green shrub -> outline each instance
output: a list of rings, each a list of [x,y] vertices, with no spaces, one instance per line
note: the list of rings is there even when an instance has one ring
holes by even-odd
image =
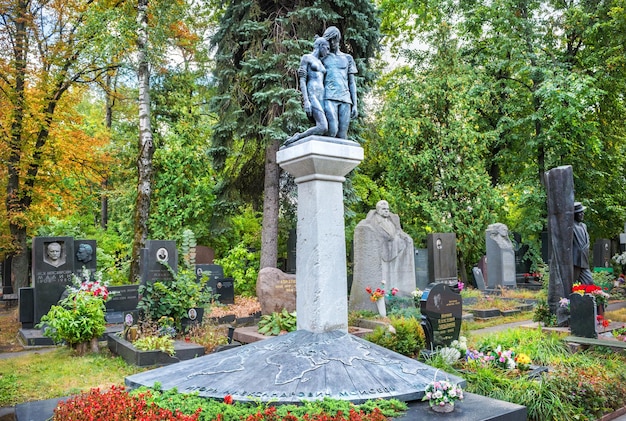
[[[168,336],[146,336],[140,338],[133,342],[133,346],[137,349],[143,351],[147,351],[158,350],[166,353],[172,356],[175,354],[174,343],[174,339]]]
[[[424,347],[425,343],[424,333],[419,320],[412,318],[394,318],[391,318],[391,328],[387,327],[378,327],[371,333],[366,335],[364,339],[406,356],[413,357],[417,356]]]
[[[101,273],[96,273],[91,280],[91,273],[85,269],[81,278],[75,275],[73,277],[74,286],[67,286],[67,297],[59,301],[57,305],[51,306],[50,310],[41,318],[41,322],[37,326],[43,329],[44,336],[51,338],[56,343],[65,343],[71,347],[81,343],[90,341],[101,336],[106,331],[105,308],[105,303],[108,299],[109,293],[105,284],[101,283]]]
[[[256,296],[256,282],[258,275],[258,271],[260,255],[259,252],[253,251],[241,243],[229,250],[225,257],[219,259],[215,259],[215,264],[222,265],[225,275],[233,278],[235,293],[239,295],[248,296]]]
[[[170,267],[165,265],[173,276],[174,280],[162,281],[156,281],[151,283],[147,283],[139,287],[139,294],[142,297],[137,307],[144,312],[145,317],[153,321],[157,321],[164,317],[171,317],[174,321],[174,327],[180,332],[182,329],[181,321],[187,316],[189,309],[207,306],[211,301],[213,297],[210,291],[206,291],[205,287],[208,277],[203,277],[200,282],[197,281],[195,273],[189,269],[181,269],[175,274]]]
[[[533,315],[533,321],[542,323],[545,327],[556,326],[557,324],[556,315],[552,314],[550,310],[548,302],[545,298],[540,298],[537,302]]]
[[[291,332],[296,330],[297,326],[297,321],[296,312],[289,313],[285,308],[280,313],[275,312],[270,315],[266,315],[262,316],[258,323],[258,332],[267,335],[278,335],[282,332]]]

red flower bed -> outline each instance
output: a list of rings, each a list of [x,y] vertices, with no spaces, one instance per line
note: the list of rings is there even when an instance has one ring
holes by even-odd
[[[53,421],[197,421],[200,410],[192,415],[185,415],[177,411],[173,412],[153,405],[148,405],[142,395],[132,396],[127,393],[124,387],[112,386],[110,390],[102,392],[97,387],[86,393],[79,395],[59,404],[54,412]]]

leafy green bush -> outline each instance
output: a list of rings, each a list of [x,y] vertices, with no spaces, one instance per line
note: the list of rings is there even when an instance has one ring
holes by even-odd
[[[41,319],[41,323],[36,326],[44,329],[44,336],[51,338],[56,343],[65,343],[72,347],[80,343],[87,342],[99,337],[104,333],[106,328],[105,311],[105,303],[109,297],[108,289],[100,280],[100,273],[95,274],[94,280],[89,280],[90,273],[86,270],[83,274],[85,281],[81,283],[81,278],[74,276],[74,285],[67,288],[68,296],[59,301],[58,305],[53,305],[48,312]]]
[[[106,326],[104,305],[101,299],[97,298],[90,294],[83,292],[78,292],[59,302],[59,305],[53,305],[47,314],[41,317],[41,322],[38,327],[44,327],[44,336],[51,338],[56,343],[67,343],[70,347],[82,342],[87,342],[94,338],[100,337],[105,332]]]
[[[552,314],[550,310],[548,302],[545,298],[540,298],[537,302],[533,315],[533,321],[542,323],[545,327],[556,326],[557,324],[556,315]]]
[[[266,315],[262,316],[258,323],[258,332],[267,335],[271,335],[275,336],[280,334],[282,332],[288,332],[295,331],[297,327],[297,321],[296,312],[289,313],[285,308],[280,313],[275,312],[270,315]]]
[[[139,293],[141,297],[138,308],[144,312],[145,317],[156,322],[163,317],[171,317],[174,321],[174,327],[180,332],[182,329],[182,319],[186,317],[189,309],[207,306],[211,302],[212,296],[211,292],[204,289],[208,278],[204,277],[198,283],[195,273],[188,269],[181,269],[175,274],[170,267],[165,265],[175,279],[167,281],[156,281],[151,283],[147,283],[139,287]]]
[[[133,346],[139,350],[146,351],[159,350],[168,354],[172,357],[175,353],[174,344],[174,340],[169,336],[146,336],[140,338],[133,342]]]
[[[391,317],[391,328],[378,327],[371,333],[366,335],[364,339],[406,356],[413,357],[417,356],[421,350],[425,345],[425,339],[423,329],[420,324],[420,321],[414,318],[399,318]]]
[[[223,266],[224,274],[234,279],[235,294],[246,296],[256,296],[256,282],[258,275],[259,260],[260,256],[258,252],[253,252],[241,242],[229,250],[225,257],[219,259],[215,259],[215,264]]]

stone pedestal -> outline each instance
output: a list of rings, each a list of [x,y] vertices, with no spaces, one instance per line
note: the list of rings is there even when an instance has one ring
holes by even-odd
[[[297,328],[317,333],[327,332],[337,330],[347,331],[348,326],[346,257],[343,197],[343,182],[346,174],[358,165],[364,157],[363,149],[355,142],[346,140],[319,136],[310,136],[286,148],[279,150],[277,154],[277,163],[295,177],[298,190],[297,252],[296,258]]]

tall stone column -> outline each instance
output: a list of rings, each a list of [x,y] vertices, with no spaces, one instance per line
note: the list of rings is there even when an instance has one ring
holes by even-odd
[[[554,168],[545,173],[545,181],[547,194],[548,230],[550,236],[551,250],[549,268],[548,302],[552,313],[556,313],[560,299],[569,297],[572,288],[573,270],[573,257],[572,253],[573,235],[573,224],[574,194],[573,171],[572,167],[568,165]]]
[[[348,332],[347,279],[343,193],[344,176],[361,162],[364,156],[363,150],[358,143],[348,140],[318,136],[310,136],[288,147],[278,150],[277,161],[280,166],[294,176],[298,189],[296,264],[296,291],[297,329],[320,333],[338,330]]]

